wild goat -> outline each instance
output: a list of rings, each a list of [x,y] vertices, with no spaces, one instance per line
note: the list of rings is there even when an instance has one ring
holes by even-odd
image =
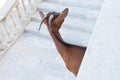
[[[59,28],[60,29],[62,24],[64,21],[64,20],[68,13],[68,8],[64,9],[61,13],[54,12],[50,12],[46,15],[43,15],[45,14],[41,11],[39,12],[41,17],[42,19],[43,17],[43,19],[40,25],[39,30],[40,30],[42,24],[44,21],[44,25],[45,23],[51,36],[60,55],[61,55],[65,63],[65,64],[69,71],[71,71],[76,77],[79,70],[79,68],[81,64],[83,58],[86,50],[86,47],[82,46],[81,46],[70,44],[64,41],[59,32]]]

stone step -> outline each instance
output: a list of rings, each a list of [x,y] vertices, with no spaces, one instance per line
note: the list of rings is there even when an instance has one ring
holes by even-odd
[[[83,14],[79,15],[78,15],[75,13],[73,14],[69,12],[67,17],[65,21],[64,20],[64,24],[68,25],[79,26],[77,27],[82,28],[78,30],[80,30],[87,31],[85,32],[91,33],[96,22],[97,17],[95,20],[95,17],[92,21],[91,18],[89,16],[91,15],[87,16]],[[54,11],[56,10],[52,10],[48,9],[50,10],[42,9],[43,12],[46,13],[53,11]],[[61,11],[56,11],[59,12]],[[75,14],[75,15],[74,16],[74,14]],[[76,24],[77,24],[78,25],[76,25]]]
[[[66,5],[61,3],[57,3],[60,1],[57,2],[53,0],[54,1],[43,1],[40,5],[38,9],[38,10],[42,10],[43,12],[47,13],[51,11],[61,12],[64,8],[68,7],[69,8],[69,12],[68,16],[65,21],[64,24],[68,29],[67,25],[68,26],[72,26],[76,27],[72,29],[75,29],[80,30],[85,32],[91,34],[94,26],[96,22],[97,16],[99,12],[99,9],[94,10],[96,9],[91,10],[91,9],[85,7],[81,7],[80,5],[80,7],[76,6]],[[100,1],[102,0],[98,0]]]
[[[60,32],[64,40],[69,43],[76,44],[80,45],[87,46],[89,39],[91,35],[92,34],[89,34],[85,32],[77,30],[72,29],[68,29],[64,27],[64,24],[60,30]],[[39,36],[40,36],[40,40],[42,40],[39,42],[44,42],[44,40],[48,41],[46,42],[50,44],[49,45],[54,45],[54,44],[52,40],[50,35],[49,34],[47,29],[45,25],[42,25],[41,29],[42,30],[38,31],[39,25],[41,23],[35,22],[31,22],[26,29],[26,31],[34,35]],[[77,38],[76,36],[77,34]],[[72,40],[71,38],[72,36]],[[51,43],[52,41],[52,44]]]
[[[79,7],[88,8],[92,10],[99,10],[101,7],[101,3],[102,5],[103,0],[77,0],[71,1],[73,0],[69,1],[71,0],[58,0],[60,1],[56,0],[58,1],[54,0],[45,0],[45,1],[59,4],[63,4],[66,5]]]
[[[61,12],[65,7],[69,8],[69,12],[68,15],[65,20],[62,26],[62,29],[60,30],[61,34],[66,42],[69,42],[73,44],[79,44],[85,46],[87,46],[88,43],[93,29],[96,22],[97,16],[99,12],[100,8],[101,7],[97,8],[99,7],[97,6],[101,6],[102,2],[102,0],[98,0],[94,1],[96,0],[89,1],[87,0],[79,2],[78,0],[68,2],[70,1],[66,0],[62,0],[58,1],[52,0],[46,0],[42,2],[41,3],[38,8],[38,11],[43,11],[45,14],[52,11]],[[38,28],[41,21],[40,17],[38,12],[36,12],[35,16],[34,14],[34,19],[32,20],[39,22],[38,24]],[[49,35],[47,30],[45,29],[43,29],[43,32],[45,33],[40,33],[43,35],[47,37],[47,35]],[[88,6],[89,6],[89,8],[85,7]],[[71,5],[73,4],[77,4],[75,5]],[[28,29],[30,30],[33,28],[29,29],[31,28]],[[96,6],[97,9],[95,9]],[[77,36],[77,37],[75,36],[76,34]],[[72,4],[68,4],[69,3],[70,3]],[[71,39],[72,36],[72,41]],[[94,9],[93,8],[94,5]],[[93,7],[90,7],[91,6]]]
[[[63,24],[63,25],[65,28],[74,30],[86,32],[86,33],[91,34],[94,26],[95,22],[91,21],[82,20],[75,17],[70,16],[68,15],[65,20]],[[41,20],[41,19],[38,12],[36,12],[36,15],[35,13],[32,19],[32,21],[39,22],[40,24]],[[48,12],[44,11],[42,11],[46,14]],[[76,26],[76,24],[77,24],[77,25]]]
[[[43,2],[39,5],[39,9],[40,8],[46,11],[56,11],[60,12],[61,11],[65,8],[69,8],[70,14],[68,15],[75,17],[80,17],[81,14],[85,16],[86,16],[87,19],[88,17],[88,20],[92,19],[90,20],[95,20],[95,18],[96,18],[99,11],[100,10],[92,10],[87,8],[75,6],[66,5],[62,4],[60,4],[49,2],[43,1],[45,2]],[[79,12],[78,13],[78,11],[79,11]]]

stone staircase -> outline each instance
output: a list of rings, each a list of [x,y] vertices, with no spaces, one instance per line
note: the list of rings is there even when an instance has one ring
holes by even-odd
[[[85,46],[87,46],[88,43],[94,27],[97,19],[98,14],[100,10],[102,3],[103,0],[93,0],[91,1],[87,0],[79,1],[77,0],[73,1],[63,0],[59,1],[53,0],[45,0],[39,5],[38,10],[38,11],[41,10],[45,13],[47,13],[51,11],[61,12],[64,8],[69,8],[69,13],[63,24],[63,25],[60,31],[62,35],[66,42],[69,42],[75,44],[79,44]],[[35,16],[37,18],[35,19],[40,19],[39,15],[37,12]],[[39,23],[41,22],[39,21],[38,21]],[[71,38],[72,36],[72,40]]]
[[[43,0],[38,7],[37,11],[36,12],[33,16],[32,20],[29,24],[21,38],[17,41],[14,45],[4,56],[1,60],[0,65],[0,80],[9,80],[7,79],[14,80],[76,80],[76,79],[73,74],[68,71],[65,66],[64,63],[61,58],[57,51],[51,38],[45,25],[43,24],[41,29],[39,32],[38,30],[41,20],[38,11],[41,10],[45,13],[47,13],[50,11],[55,11],[60,12],[65,8],[69,8],[69,13],[63,24],[61,30],[60,28],[60,32],[64,40],[69,43],[80,45],[87,46],[87,45],[89,41],[94,27],[97,19],[98,14],[101,8],[103,0],[76,0],[72,1],[66,0],[58,0],[60,1],[54,0]]]

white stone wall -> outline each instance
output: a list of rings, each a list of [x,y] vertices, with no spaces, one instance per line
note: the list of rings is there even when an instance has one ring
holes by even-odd
[[[77,80],[119,80],[120,78],[120,0],[104,0],[103,6],[98,18],[94,31],[89,44],[88,47],[87,51],[84,58],[83,62],[78,75]]]

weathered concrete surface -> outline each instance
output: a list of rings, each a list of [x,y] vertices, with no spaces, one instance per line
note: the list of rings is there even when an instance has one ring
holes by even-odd
[[[80,70],[79,69],[79,74],[77,80],[119,80],[120,78],[120,4],[120,0],[104,0],[103,6],[98,19],[90,42],[88,46],[88,49],[85,56]]]

